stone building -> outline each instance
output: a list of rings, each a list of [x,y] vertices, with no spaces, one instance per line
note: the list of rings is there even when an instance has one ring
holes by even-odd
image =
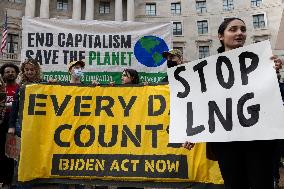
[[[223,20],[229,17],[238,17],[246,21],[248,33],[247,44],[267,39],[271,40],[272,48],[275,49],[280,22],[284,5],[284,0],[0,0],[0,24],[4,23],[5,12],[7,11],[8,19],[8,43],[6,47],[6,53],[0,56],[0,64],[4,62],[11,62],[20,63],[21,37],[21,20],[22,16],[38,17],[45,18],[99,20],[131,21],[146,22],[172,22],[173,30],[173,47],[178,48],[184,52],[184,60],[189,61],[215,54],[220,44],[217,35],[218,27]]]
[[[280,25],[278,32],[276,43],[275,45],[275,49],[274,49],[276,54],[279,55],[283,56],[284,58],[284,12],[282,12],[282,17]]]

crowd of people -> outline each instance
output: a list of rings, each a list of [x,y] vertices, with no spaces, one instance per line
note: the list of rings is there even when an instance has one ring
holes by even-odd
[[[222,176],[224,180],[224,189],[274,189],[279,180],[279,158],[284,147],[280,141],[276,140],[266,140],[263,141],[226,142],[207,143],[207,158],[218,162]],[[0,81],[0,153],[0,183],[7,185],[11,185],[14,172],[14,168],[15,164],[13,160],[5,156],[5,142],[7,133],[14,134],[21,137],[21,126],[19,122],[20,87],[27,84],[47,82],[41,79],[41,72],[40,65],[35,59],[29,59],[21,64],[20,69],[17,65],[10,63],[6,63],[0,67],[0,72],[1,76]],[[220,53],[244,46],[246,38],[246,26],[244,21],[238,18],[230,18],[225,20],[220,26],[218,31],[218,35],[221,45],[217,52]],[[69,62],[68,71],[71,76],[70,84],[82,84],[81,79],[85,65],[83,60]],[[163,53],[163,57],[167,60],[168,67],[171,67],[183,64],[182,54],[177,48]],[[138,71],[131,69],[125,69],[121,74],[121,84],[140,84]],[[271,59],[275,62],[274,66],[277,74],[282,65],[282,61],[274,55]],[[195,144],[186,141],[183,146],[189,150],[194,148]],[[281,93],[284,101],[284,84],[279,82]],[[69,188],[68,184],[63,184],[59,186],[63,189]],[[81,185],[74,185],[76,189],[85,188]],[[160,82],[168,82],[167,76]],[[94,86],[99,82],[93,81]],[[204,185],[203,188],[209,188],[211,187]],[[24,188],[31,188],[29,185]],[[18,75],[20,80],[17,82]]]

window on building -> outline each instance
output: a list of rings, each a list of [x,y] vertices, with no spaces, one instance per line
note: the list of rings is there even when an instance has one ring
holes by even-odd
[[[156,4],[154,3],[146,3],[146,9],[145,7],[146,11],[146,15],[151,16],[155,16],[156,14]]]
[[[57,0],[57,10],[68,10],[68,0]]]
[[[225,11],[229,11],[234,9],[233,0],[223,0],[223,10]]]
[[[253,42],[255,43],[260,42],[265,40],[269,40],[270,39],[269,35],[263,35],[261,36],[253,36]]]
[[[207,12],[206,5],[206,0],[202,0],[204,1],[196,1],[196,9],[197,13],[203,13]]]
[[[171,3],[171,11],[172,15],[180,15],[181,13],[181,3],[179,2],[177,3]]]
[[[173,22],[173,35],[182,35],[182,23],[180,22]]]
[[[261,5],[262,1],[263,0],[251,0],[251,6],[253,7],[257,7]]]
[[[207,34],[208,32],[208,21],[207,20],[203,20],[201,21],[197,21],[198,34]]]
[[[209,56],[210,56],[209,50],[209,46],[199,46],[199,59],[205,58]]]
[[[9,2],[22,3],[22,0],[8,0]]]
[[[256,14],[258,15],[253,15],[253,25],[255,29],[261,28],[265,28],[266,25],[264,17],[264,14]]]
[[[18,48],[19,35],[13,34],[8,34],[7,39],[7,46],[6,46],[8,54],[9,53],[17,53],[19,49],[18,50],[19,46]]]
[[[99,5],[99,13],[102,14],[109,14],[110,12],[110,2],[105,2],[101,1]]]

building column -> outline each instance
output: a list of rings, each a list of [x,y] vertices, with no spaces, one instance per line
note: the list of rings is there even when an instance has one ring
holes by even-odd
[[[94,18],[94,0],[86,0],[86,7],[85,20],[93,20]]]
[[[135,20],[134,11],[135,7],[134,2],[134,0],[127,0],[127,21],[134,21]]]
[[[115,21],[123,21],[122,6],[122,0],[115,0]]]
[[[50,17],[49,12],[49,6],[50,0],[41,0],[40,9],[40,18],[48,18]]]
[[[72,19],[77,20],[81,20],[81,0],[73,0],[73,8],[72,15]]]
[[[35,15],[35,0],[26,0],[25,11],[25,16],[30,17],[34,17]]]

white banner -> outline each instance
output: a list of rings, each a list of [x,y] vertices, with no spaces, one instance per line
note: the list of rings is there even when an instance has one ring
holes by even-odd
[[[68,80],[67,65],[70,61],[84,59],[86,63],[85,69],[86,75],[94,78],[83,78],[88,82],[92,79],[95,79],[103,83],[111,81],[120,80],[121,72],[126,68],[131,68],[136,70],[146,77],[157,77],[152,81],[142,77],[142,81],[157,82],[165,76],[166,68],[166,61],[162,56],[162,52],[169,50],[171,41],[171,23],[153,23],[131,22],[99,21],[94,20],[90,21],[82,20],[79,21],[73,20],[29,18],[24,17],[22,22],[23,26],[22,51],[22,62],[27,58],[35,58],[41,63],[42,70],[52,76],[57,77],[56,79],[63,81]],[[146,75],[150,73],[153,75]]]
[[[270,58],[272,54],[271,46],[269,41],[264,41],[241,48],[230,51],[168,69],[168,73],[170,85],[170,143],[182,143],[186,141],[197,142],[214,142],[262,140],[277,139],[284,139],[284,120],[283,107],[275,70],[273,67],[274,63]]]

